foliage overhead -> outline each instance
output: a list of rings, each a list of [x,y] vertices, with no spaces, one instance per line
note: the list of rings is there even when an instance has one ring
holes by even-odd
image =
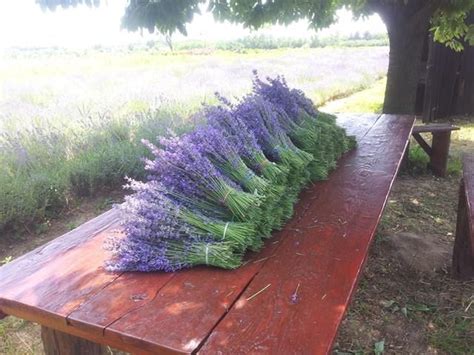
[[[147,29],[151,32],[157,31],[169,35],[176,31],[186,34],[186,25],[192,21],[195,14],[199,14],[201,10],[205,8],[212,13],[217,20],[240,23],[249,28],[257,29],[267,24],[281,24],[285,25],[297,20],[307,19],[311,27],[317,29],[327,27],[336,20],[336,11],[343,6],[353,11],[356,16],[364,16],[375,12],[406,7],[419,2],[418,8],[427,7],[431,8],[431,30],[436,40],[456,50],[462,50],[464,41],[474,46],[474,25],[466,22],[469,14],[474,8],[474,0],[326,0],[216,0],[129,0],[122,22],[123,27],[133,31]],[[90,6],[97,6],[101,0],[36,0],[43,9],[54,10],[57,6],[68,7],[83,4]]]

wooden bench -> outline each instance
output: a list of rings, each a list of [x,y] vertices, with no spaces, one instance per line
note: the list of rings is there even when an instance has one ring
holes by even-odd
[[[340,324],[356,287],[379,221],[408,143],[414,121],[412,116],[377,115],[341,116],[338,121],[357,137],[358,147],[343,157],[327,181],[315,183],[304,191],[295,209],[295,216],[285,228],[269,239],[261,252],[249,254],[245,265],[232,271],[201,267],[174,273],[108,273],[102,269],[107,256],[102,247],[104,239],[111,233],[121,233],[116,211],[109,211],[65,235],[0,268],[0,312],[40,323],[43,327],[43,340],[47,354],[102,353],[103,348],[94,343],[105,344],[129,352],[142,354],[201,353],[275,353],[285,354],[300,353],[325,354],[330,352]]]
[[[430,158],[429,168],[431,169],[436,176],[445,177],[447,170],[447,164],[449,152],[451,133],[454,130],[459,130],[459,127],[454,126],[442,123],[443,124],[432,124],[415,126],[412,133],[414,138]],[[421,133],[431,133],[432,137],[432,144],[431,146],[425,141],[421,135]]]
[[[458,210],[455,243],[453,253],[453,272],[456,277],[462,279],[474,279],[474,155],[465,155],[463,159],[463,177],[460,184]]]

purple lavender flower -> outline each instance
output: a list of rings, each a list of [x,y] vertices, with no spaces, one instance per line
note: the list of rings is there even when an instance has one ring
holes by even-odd
[[[233,216],[240,221],[244,221],[254,217],[259,213],[258,206],[260,202],[259,196],[241,191],[240,186],[220,172],[212,162],[206,156],[201,153],[200,148],[184,135],[182,138],[161,139],[160,143],[165,148],[159,149],[148,143],[156,159],[147,161],[146,169],[150,172],[148,179],[158,181],[173,193],[185,196],[189,198],[204,200],[209,204],[213,204],[218,208],[226,207]]]
[[[242,254],[234,252],[231,245],[226,242],[214,242],[209,240],[196,238],[192,240],[162,240],[151,243],[147,240],[135,239],[127,237],[123,240],[117,239],[107,241],[109,242],[105,247],[113,253],[113,258],[106,263],[106,269],[110,271],[138,271],[142,272],[161,271],[172,272],[197,265],[205,265],[214,266],[227,269],[232,269],[241,265]]]
[[[283,76],[278,76],[275,78],[267,78],[267,83],[263,82],[258,76],[258,72],[254,70],[253,89],[254,94],[261,96],[275,105],[283,108],[288,115],[294,120],[298,122],[300,118],[300,111],[303,110],[311,116],[316,117],[318,113],[312,101],[304,95],[304,94],[301,90],[291,89],[290,90]]]
[[[316,112],[311,102],[299,90],[290,90],[282,76],[263,82],[255,75],[254,92],[233,105],[223,97],[217,94],[223,106],[206,108],[201,114],[207,120],[188,134],[159,139],[159,147],[145,140],[154,157],[146,161],[147,182],[130,181],[129,187],[135,192],[123,203],[125,237],[110,238],[107,246],[114,256],[107,265],[108,270],[127,271],[172,271],[201,264],[229,268],[240,266],[242,254],[247,248],[256,250],[262,246],[261,237],[270,236],[272,228],[277,228],[292,215],[294,202],[300,189],[309,177],[308,163],[313,175],[326,153],[333,160],[338,154],[336,145],[343,145],[345,136],[335,129],[333,122],[323,117],[315,121]],[[324,151],[324,142],[313,138],[320,136],[322,130],[326,130],[334,145]],[[298,303],[298,286],[290,298],[291,303]],[[316,159],[303,148],[310,148],[319,154]],[[294,141],[302,144],[303,150],[295,145]]]
[[[265,155],[255,136],[241,120],[241,119],[230,111],[222,107],[208,107],[206,110],[207,124],[224,132],[229,141],[235,148],[244,161],[252,170],[270,180],[277,183],[284,183],[288,171],[285,166],[280,166],[269,160]]]
[[[235,116],[240,118],[257,139],[257,141],[262,148],[266,156],[273,160],[285,163],[285,164],[294,166],[298,169],[308,164],[312,159],[311,155],[300,150],[294,146],[287,134],[278,121],[277,113],[274,109],[274,105],[259,96],[252,95],[244,98],[236,107],[233,112]]]

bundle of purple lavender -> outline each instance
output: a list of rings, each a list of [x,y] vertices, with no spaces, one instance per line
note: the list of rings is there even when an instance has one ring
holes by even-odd
[[[172,271],[197,265],[208,265],[229,269],[240,267],[245,250],[258,250],[273,231],[280,229],[293,216],[293,207],[300,191],[308,182],[325,179],[343,153],[355,146],[355,140],[336,124],[334,117],[317,111],[311,101],[300,90],[290,89],[282,76],[261,81],[255,72],[252,92],[234,104],[219,96],[221,106],[207,107],[202,112],[205,122],[189,133],[176,137],[159,139],[156,145],[145,142],[153,154],[154,159],[146,161],[146,168],[149,174],[146,182],[130,181],[127,187],[134,191],[120,207],[123,213],[125,237],[109,239],[106,247],[114,253],[106,265],[109,271]]]

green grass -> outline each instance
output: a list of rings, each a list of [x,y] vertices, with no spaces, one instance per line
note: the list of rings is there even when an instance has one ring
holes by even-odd
[[[383,103],[383,92],[380,88],[384,88],[386,79],[382,76],[381,78],[375,78],[375,85],[373,85],[373,81],[368,78],[359,84],[349,88],[347,88],[341,85],[334,85],[323,91],[318,91],[310,92],[309,95],[314,102],[319,106],[322,105],[322,110],[325,111],[335,113],[354,113],[381,112]]]
[[[433,323],[435,330],[429,337],[430,343],[437,349],[449,354],[474,354],[474,345],[473,330],[472,328],[473,324],[472,320],[460,314],[455,316],[445,317],[436,317]]]
[[[429,158],[425,151],[421,147],[415,143],[410,145],[409,158],[409,167],[408,169],[410,173],[415,174],[421,174],[428,173],[427,165],[429,162]]]
[[[39,328],[32,323],[15,317],[8,317],[0,321],[0,339],[2,340],[0,344],[0,354],[10,355],[27,354],[39,354],[43,353],[43,347],[41,343]]]
[[[381,113],[382,111],[386,81],[386,77],[380,79],[374,84],[367,87],[362,86],[357,92],[350,96],[328,103],[323,109],[330,112],[345,113]]]
[[[184,108],[171,107],[165,110],[137,113],[131,117],[127,115],[116,117],[102,117],[98,121],[71,125],[65,129],[53,126],[45,127],[38,126],[30,131],[19,131],[16,136],[12,133],[3,133],[3,140],[6,149],[0,155],[0,162],[3,168],[0,179],[0,229],[11,228],[28,225],[46,218],[54,218],[64,209],[73,205],[78,197],[91,196],[105,189],[119,188],[124,182],[124,176],[139,178],[144,174],[143,164],[140,158],[148,154],[141,142],[141,138],[155,140],[156,136],[165,134],[168,128],[180,133],[192,126],[177,113]]]

